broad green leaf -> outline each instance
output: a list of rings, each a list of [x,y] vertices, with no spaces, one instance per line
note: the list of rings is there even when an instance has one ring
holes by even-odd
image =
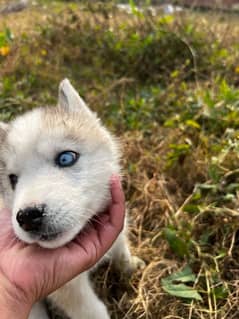
[[[188,255],[188,244],[182,239],[178,236],[177,231],[169,228],[165,228],[164,233],[164,235],[169,244],[169,245],[174,252],[175,253],[180,257],[185,257],[183,256]]]
[[[202,299],[200,295],[197,290],[189,286],[185,285],[185,283],[191,282],[195,282],[196,278],[195,274],[193,273],[191,268],[187,265],[187,266],[182,269],[182,270],[175,273],[169,276],[161,281],[162,285],[162,287],[165,291],[171,295],[183,298],[199,300],[203,300]]]
[[[162,279],[162,287],[165,291],[171,295],[178,297],[190,299],[193,299],[201,301],[202,299],[199,293],[194,289],[185,285],[186,284],[172,284],[172,283],[167,281],[167,280]]]
[[[190,268],[187,264],[182,270],[172,274],[172,275],[169,276],[164,280],[173,281],[171,282],[176,281],[185,283],[186,282],[195,282],[196,278],[195,274],[192,271],[191,266]]]

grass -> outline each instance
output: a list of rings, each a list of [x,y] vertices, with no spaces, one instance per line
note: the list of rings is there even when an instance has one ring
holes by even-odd
[[[100,276],[96,276],[95,281],[102,297],[106,302],[113,318],[181,319],[230,319],[239,317],[238,302],[238,268],[239,262],[238,249],[239,221],[238,198],[239,180],[238,159],[239,93],[238,84],[239,66],[238,41],[239,27],[237,16],[218,13],[202,13],[187,11],[174,16],[140,14],[128,15],[118,11],[114,5],[97,3],[80,5],[70,1],[40,1],[35,5],[23,12],[4,17],[0,22],[0,47],[10,48],[8,52],[0,56],[0,120],[7,120],[24,111],[40,105],[54,104],[56,100],[57,85],[62,78],[69,77],[80,93],[116,135],[121,136],[124,152],[122,163],[124,170],[124,185],[129,211],[129,238],[132,251],[146,262],[145,270],[137,272],[127,281],[109,269],[100,269]]]

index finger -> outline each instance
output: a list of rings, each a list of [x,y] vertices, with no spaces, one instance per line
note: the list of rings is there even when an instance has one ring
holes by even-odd
[[[125,198],[120,181],[119,176],[113,176],[111,179],[111,188],[112,204],[111,204],[109,213],[110,215],[110,221],[112,225],[113,226],[117,228],[122,227],[123,225],[125,214]]]

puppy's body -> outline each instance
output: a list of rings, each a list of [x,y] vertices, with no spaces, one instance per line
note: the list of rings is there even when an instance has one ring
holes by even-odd
[[[110,199],[109,181],[112,174],[120,174],[118,147],[115,140],[85,104],[71,85],[68,80],[63,80],[59,88],[59,100],[57,108],[40,108],[19,117],[8,125],[2,123],[0,131],[1,146],[0,151],[0,187],[6,205],[12,209],[12,222],[15,233],[18,238],[29,244],[35,243],[46,248],[54,248],[59,247],[72,240],[95,214],[104,210],[108,204]],[[99,299],[94,292],[89,281],[88,272],[85,272],[48,297],[72,319],[108,319],[109,315],[105,306]],[[128,268],[132,267],[131,257],[126,242],[126,238],[123,230],[108,254],[118,263]],[[48,316],[39,303],[33,309],[30,315],[30,319],[44,319]]]

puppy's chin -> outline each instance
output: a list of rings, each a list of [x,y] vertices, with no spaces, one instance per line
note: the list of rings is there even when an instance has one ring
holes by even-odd
[[[36,244],[40,246],[41,247],[51,249],[55,249],[65,245],[74,239],[81,230],[81,229],[78,225],[78,227],[61,233],[54,238],[50,239],[41,239],[41,235],[37,236],[38,235],[32,236],[24,231],[19,227],[14,227],[14,231],[17,238],[22,241],[28,244]]]
[[[35,242],[41,247],[51,249],[55,249],[63,246],[73,240],[80,231],[81,230],[74,229],[76,230],[71,230],[63,233],[59,235],[56,239],[46,240],[36,240]]]

